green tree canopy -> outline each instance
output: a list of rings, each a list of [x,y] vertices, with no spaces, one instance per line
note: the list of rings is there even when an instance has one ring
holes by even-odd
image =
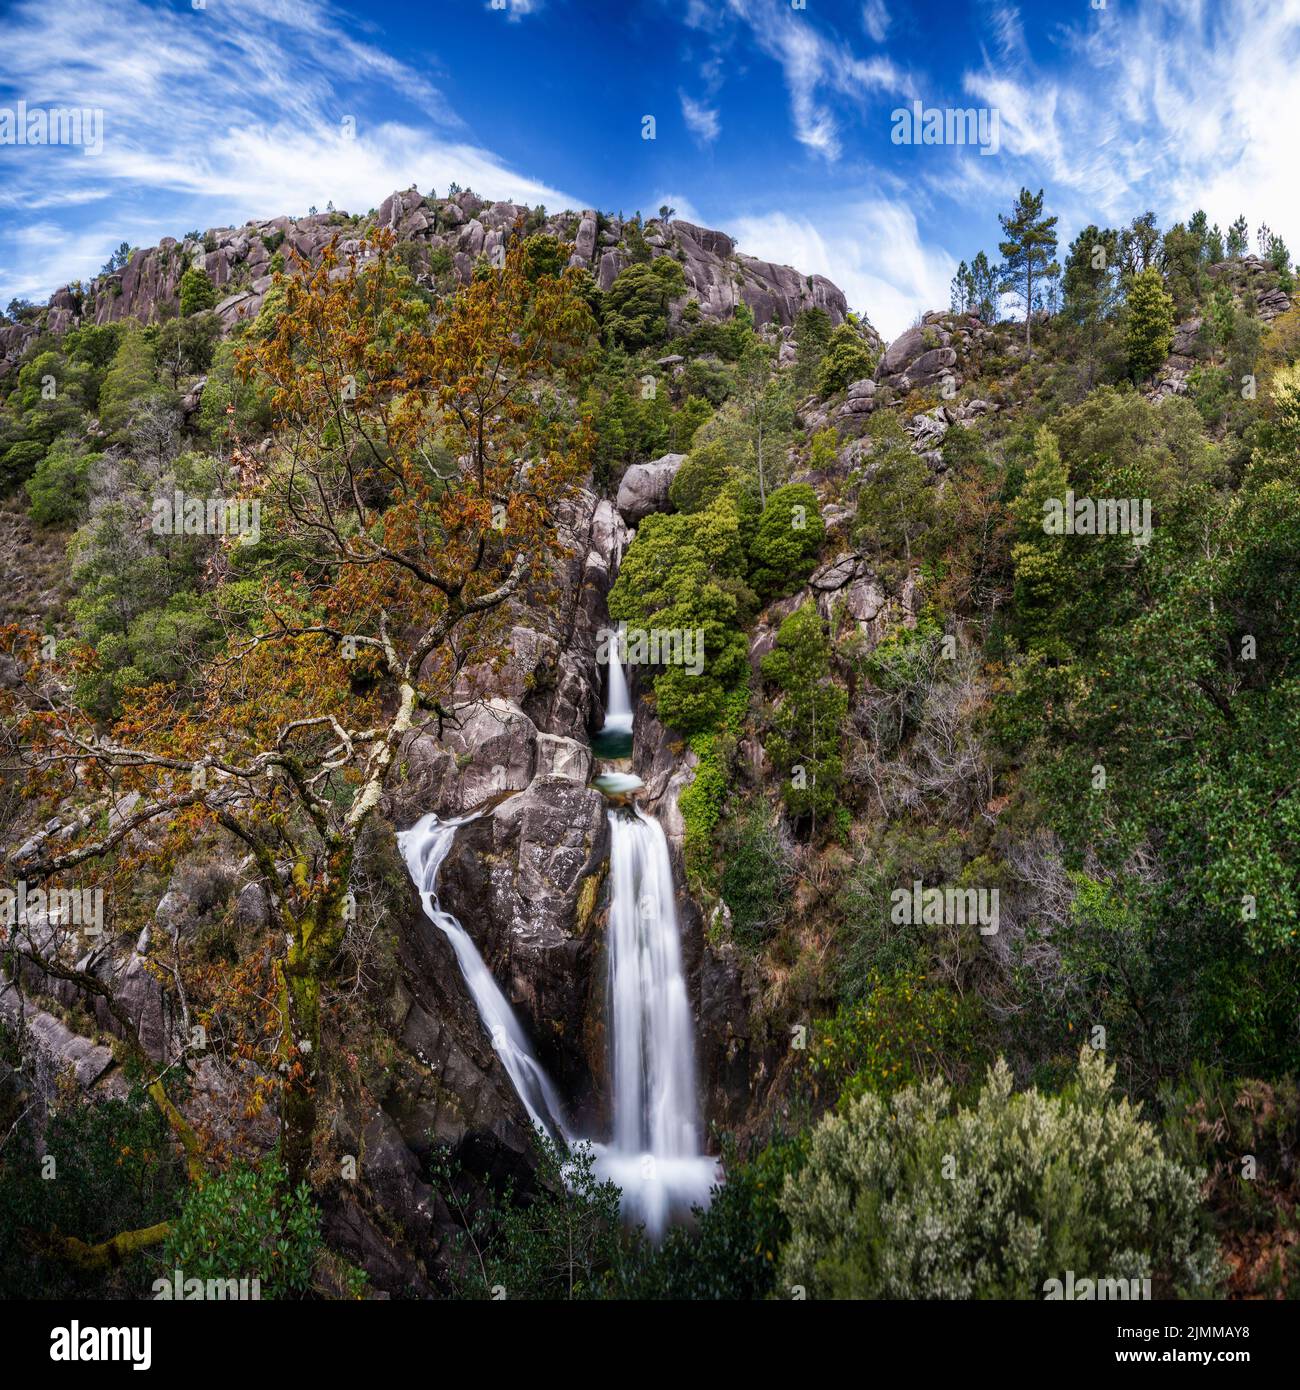
[[[807,602],[782,622],[774,648],[761,659],[762,677],[777,688],[778,698],[769,718],[764,747],[782,781],[782,795],[790,815],[824,821],[834,810],[843,773],[841,738],[847,707],[847,693],[831,679],[831,649],[821,616],[812,602]]]

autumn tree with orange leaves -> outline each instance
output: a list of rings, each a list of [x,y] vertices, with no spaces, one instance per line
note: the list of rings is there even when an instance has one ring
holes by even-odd
[[[81,810],[54,831],[39,830],[10,859],[10,873],[30,884],[58,885],[79,869],[109,881],[224,831],[250,856],[272,909],[265,939],[273,982],[258,1067],[278,1088],[282,1158],[294,1184],[311,1173],[329,984],[343,944],[359,838],[376,811],[405,741],[428,719],[442,720],[455,676],[464,665],[500,658],[508,602],[543,597],[558,540],[557,512],[588,472],[591,438],[569,387],[588,364],[596,328],[575,269],[554,276],[531,274],[517,233],[500,267],[486,268],[431,312],[394,256],[392,235],[380,232],[344,262],[336,248],[278,281],[281,311],[241,349],[241,370],[271,393],[277,432],[248,482],[281,561],[246,593],[220,655],[204,666],[194,698],[161,686],[134,693],[112,728],[98,727],[68,699],[70,674],[37,659],[33,637],[10,632],[8,646],[23,675],[7,693],[10,753],[32,797],[51,807],[72,796]],[[72,934],[16,926],[10,944],[33,969],[104,995],[104,983],[76,966]],[[200,1144],[159,1077],[150,1090],[195,1160]]]

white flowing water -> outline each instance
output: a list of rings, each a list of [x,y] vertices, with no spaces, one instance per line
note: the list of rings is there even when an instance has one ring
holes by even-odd
[[[468,933],[454,916],[439,907],[436,890],[437,874],[452,846],[457,829],[477,817],[472,816],[443,822],[430,813],[396,838],[412,878],[420,892],[427,917],[450,940],[467,986],[494,1048],[535,1126],[553,1141],[566,1144],[572,1138],[564,1122],[559,1096],[552,1082],[535,1055],[520,1024]]]
[[[610,643],[609,659],[608,689],[604,731],[630,733],[633,725],[633,713],[630,702],[629,690],[624,670],[619,657],[618,647],[620,643],[616,640]]]
[[[671,1220],[709,1202],[712,1186],[722,1178],[716,1161],[702,1152],[697,1110],[692,1019],[683,969],[670,852],[660,823],[629,805],[608,811],[611,842],[611,899],[608,941],[613,1137],[609,1144],[591,1144],[597,1174],[621,1188],[624,1213],[658,1240]],[[467,932],[438,902],[435,881],[459,828],[475,816],[442,822],[430,813],[397,839],[430,921],[448,937],[493,1046],[537,1129],[566,1147],[576,1139],[564,1122],[558,1092],[532,1050],[525,1032]],[[625,675],[615,646],[611,652],[605,731],[631,734],[633,718]],[[640,779],[629,773],[605,772],[595,782],[605,793],[626,795],[643,786]]]
[[[596,1148],[596,1171],[622,1188],[624,1210],[657,1239],[674,1215],[685,1214],[693,1204],[707,1205],[712,1184],[717,1180],[717,1164],[701,1152],[695,1088],[693,1026],[682,963],[670,854],[664,830],[656,820],[631,808],[609,811],[612,890],[608,939],[613,1131],[612,1144]]]

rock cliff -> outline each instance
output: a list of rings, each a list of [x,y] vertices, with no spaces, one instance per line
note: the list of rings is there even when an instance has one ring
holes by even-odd
[[[480,257],[491,259],[501,251],[512,228],[520,222],[528,233],[549,233],[575,245],[570,263],[588,268],[602,290],[610,288],[619,272],[639,257],[673,255],[681,263],[688,293],[673,307],[678,315],[689,298],[697,301],[703,319],[729,320],[739,302],[749,305],[757,324],[791,325],[802,308],[820,306],[837,324],[848,311],[844,295],[830,280],[744,255],[728,235],[681,221],[650,221],[643,234],[638,224],[589,209],[551,214],[509,202],[490,202],[467,190],[442,199],[413,188],[393,193],[365,217],[335,211],[249,222],[240,227],[220,227],[135,250],[123,269],[57,290],[40,313],[23,322],[0,325],[0,375],[9,370],[41,328],[58,336],[81,324],[103,324],[131,317],[149,323],[177,313],[181,275],[193,264],[202,268],[218,291],[216,310],[226,330],[258,314],[278,264],[290,264],[292,251],[312,263],[336,236],[343,254],[356,250],[367,231],[386,227],[397,237],[401,253],[422,284],[430,285],[442,274],[467,283]]]

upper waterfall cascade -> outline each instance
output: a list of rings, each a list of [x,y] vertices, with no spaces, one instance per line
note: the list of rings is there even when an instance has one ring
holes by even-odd
[[[627,733],[632,731],[633,715],[627,681],[617,648],[617,643],[611,643],[609,657],[608,694],[604,728],[609,730]]]

